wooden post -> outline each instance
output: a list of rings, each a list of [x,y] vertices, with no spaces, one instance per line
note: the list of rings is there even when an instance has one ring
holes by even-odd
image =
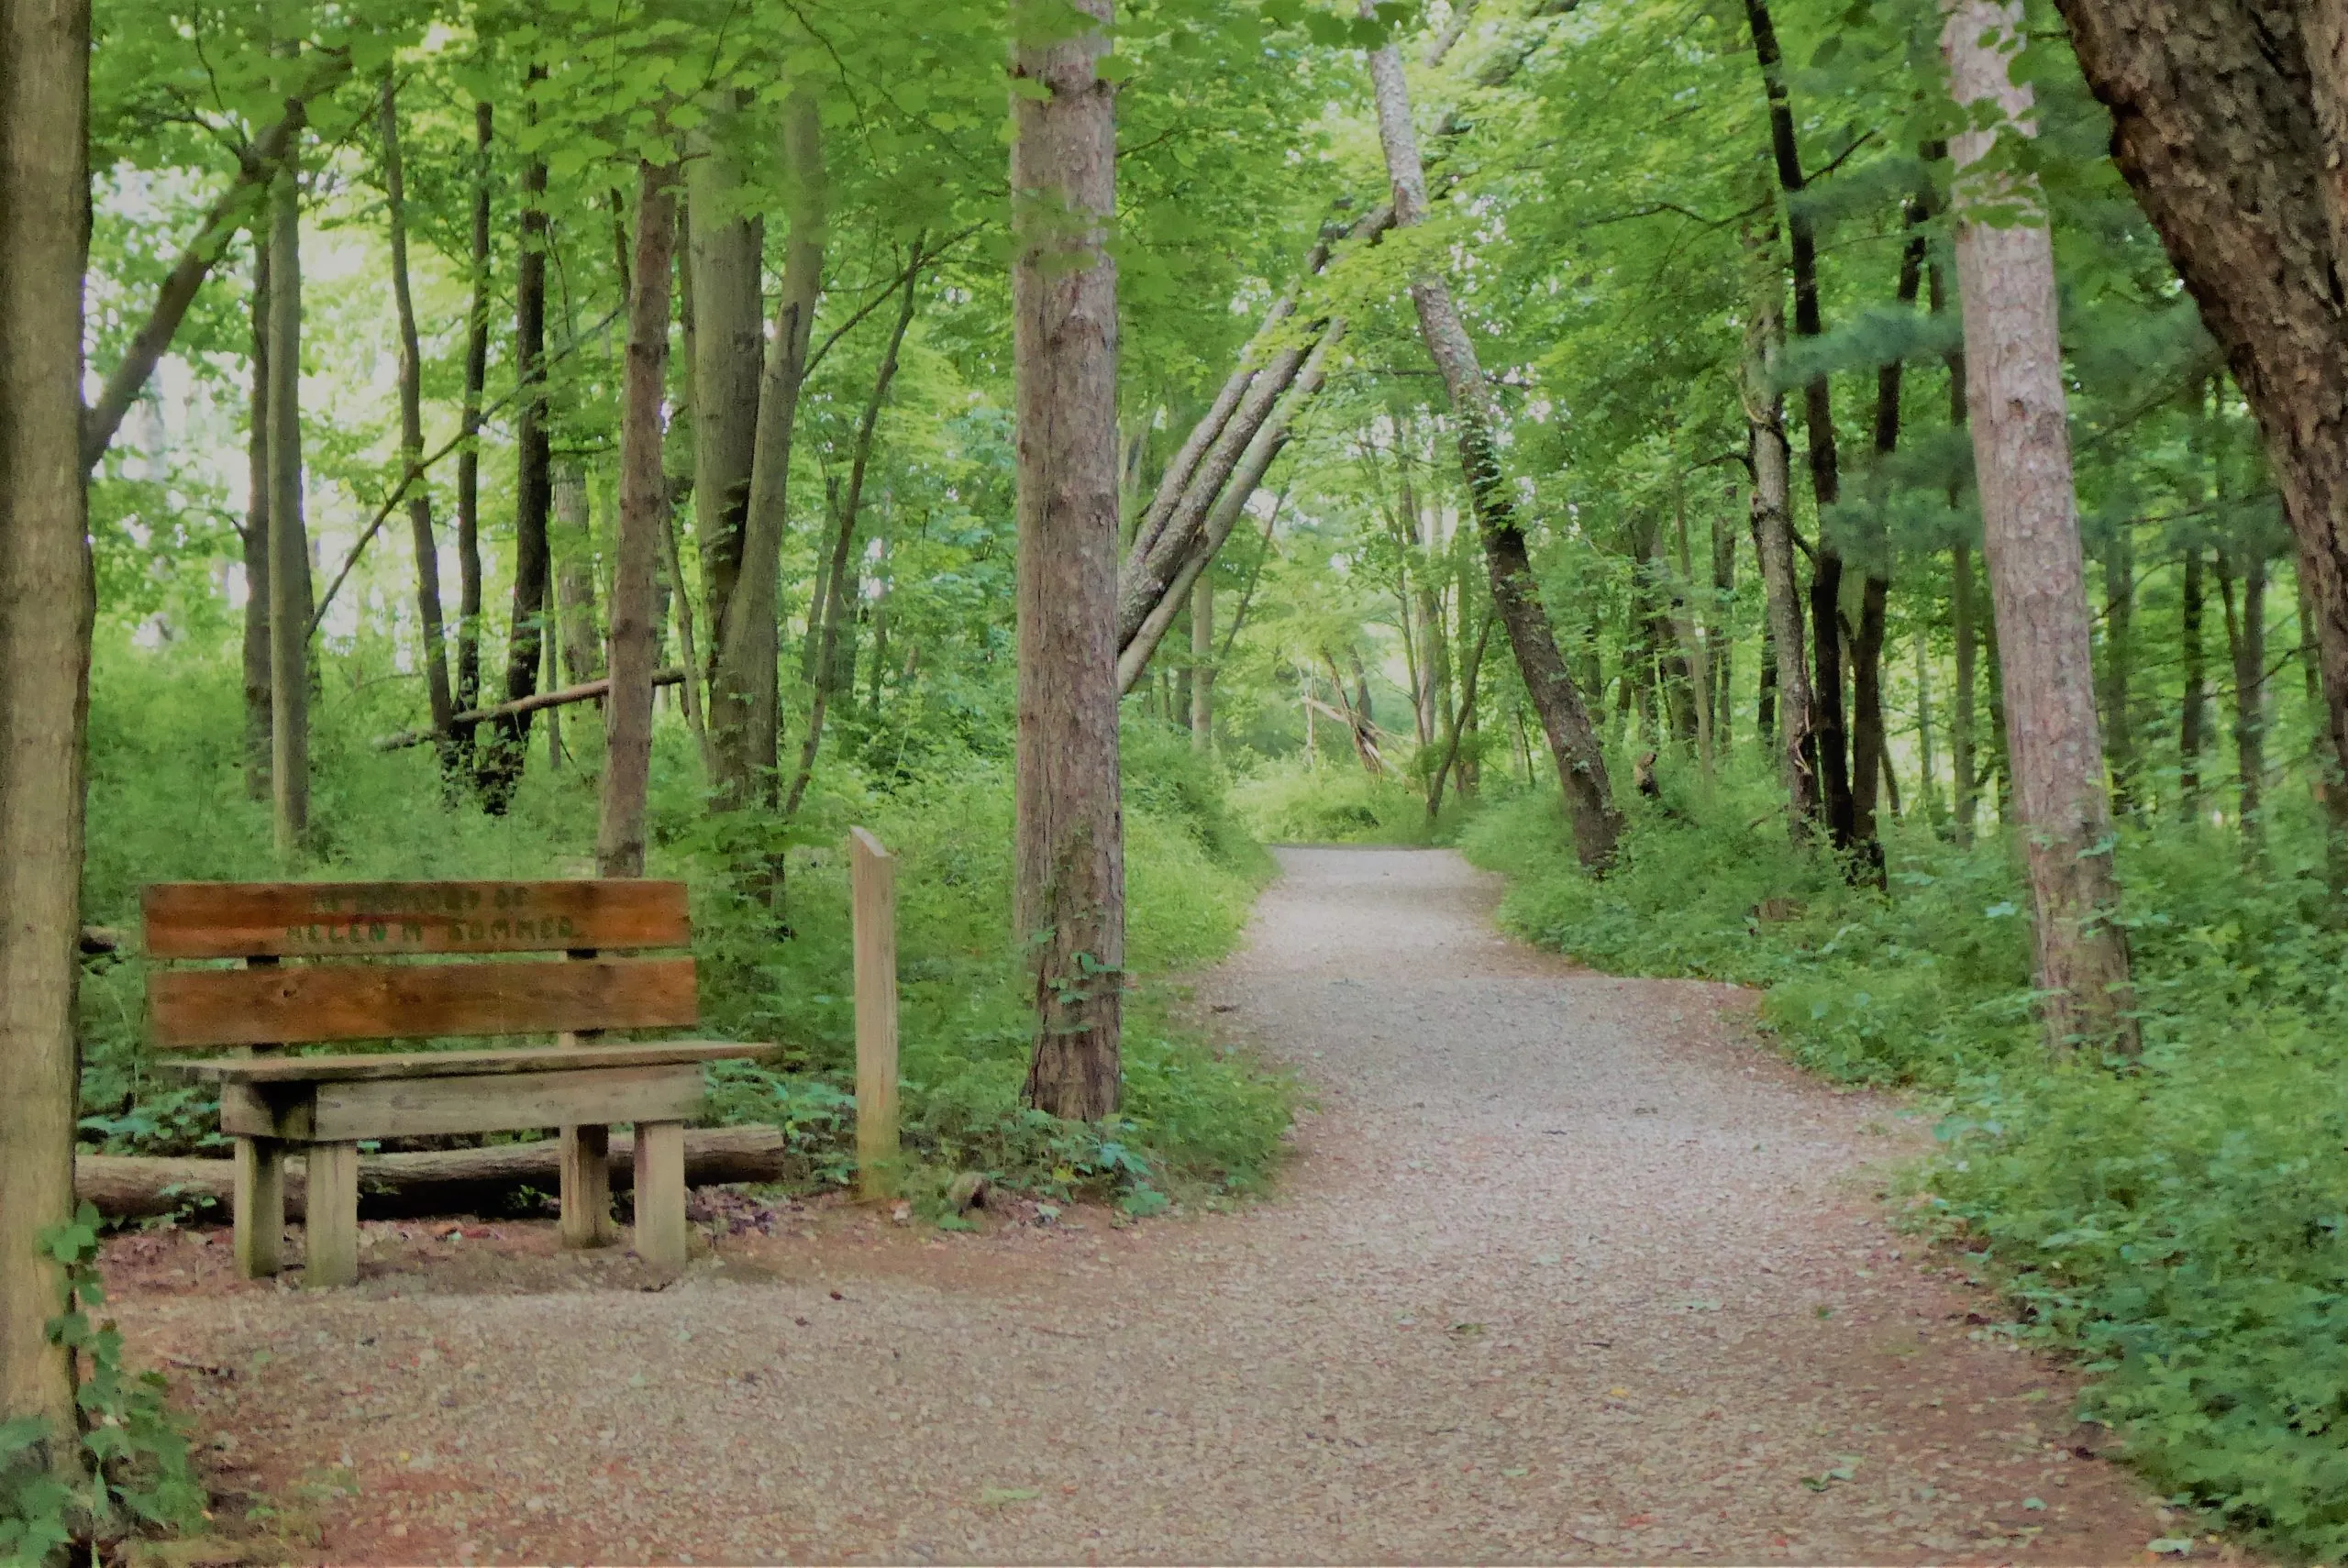
[[[247,1278],[275,1277],[282,1266],[284,1225],[284,1143],[273,1138],[239,1137],[235,1141],[232,1204],[232,1252],[238,1274]],[[276,967],[279,961],[273,955],[246,958],[247,968]],[[257,1045],[230,1055],[265,1055],[277,1054],[277,1046]]]
[[[571,1250],[611,1245],[616,1239],[616,1226],[611,1217],[609,1126],[603,1124],[565,1125],[559,1130],[560,1147],[559,1165],[559,1231],[561,1245]],[[601,1032],[559,1032],[558,1047],[574,1049]],[[568,959],[593,959],[598,949],[570,949]]]
[[[854,828],[849,834],[853,913],[857,1058],[857,1131],[859,1195],[865,1201],[880,1201],[894,1197],[900,1149],[897,1102],[899,1053],[893,856],[865,829]]]
[[[671,1274],[682,1271],[687,1260],[688,1243],[683,1123],[677,1121],[639,1121],[635,1128],[635,1250],[644,1261],[657,1270]]]
[[[359,1155],[356,1142],[338,1142],[309,1144],[305,1214],[306,1259],[304,1283],[313,1289],[355,1284],[358,1277],[358,1242]]]

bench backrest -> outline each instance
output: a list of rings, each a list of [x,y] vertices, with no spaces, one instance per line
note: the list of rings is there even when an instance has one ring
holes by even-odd
[[[245,968],[150,969],[149,996],[153,1043],[162,1049],[436,1036],[498,1035],[691,1026],[699,1021],[692,957],[610,957],[607,953],[689,946],[686,888],[675,880],[609,879],[536,882],[174,883],[150,885],[143,892],[145,951],[152,960],[243,958]],[[559,952],[570,961],[416,963],[424,956]]]

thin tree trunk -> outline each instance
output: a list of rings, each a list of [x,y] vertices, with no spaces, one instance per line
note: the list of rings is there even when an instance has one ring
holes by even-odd
[[[1420,270],[1409,284],[1423,337],[1448,391],[1466,484],[1486,554],[1493,597],[1557,767],[1578,858],[1587,870],[1602,873],[1613,861],[1623,822],[1613,804],[1606,767],[1578,688],[1557,646],[1529,558],[1527,541],[1517,518],[1496,441],[1501,412],[1445,279],[1430,267]],[[1390,42],[1371,55],[1380,139],[1390,176],[1397,228],[1415,227],[1427,218],[1426,189],[1401,55]]]
[[[554,595],[561,667],[571,681],[585,681],[602,674],[604,660],[602,634],[598,624],[593,533],[587,477],[575,458],[558,465],[552,476],[552,517],[550,545],[554,558]]]
[[[2119,892],[2094,692],[2092,647],[2072,479],[2052,246],[2035,176],[1976,171],[2000,132],[1975,128],[1956,138],[1956,255],[1963,302],[1973,438],[2000,651],[2019,818],[2032,881],[2041,1010],[2049,1043],[2059,1050],[2080,1041],[2131,1054],[2137,1046],[2125,933],[2113,920]],[[2021,0],[1955,0],[1942,40],[1959,106],[1995,108],[2010,134],[2032,134],[2032,93],[2010,76],[2021,23]],[[2018,224],[2002,215],[2018,206],[2036,221]],[[1999,216],[1996,223],[1973,219],[1985,206]]]
[[[838,509],[831,552],[825,568],[820,635],[810,634],[816,651],[812,668],[810,712],[798,767],[781,807],[785,817],[795,816],[810,783],[820,749],[828,708],[840,685],[840,634],[850,597],[852,546],[878,419],[899,366],[900,350],[917,308],[919,277],[928,259],[916,235],[903,278],[901,307],[857,429],[846,500]],[[846,668],[853,670],[852,654]]]
[[[639,179],[622,407],[621,502],[610,621],[610,687],[606,701],[606,756],[601,785],[597,848],[598,875],[605,878],[643,876],[652,723],[657,612],[655,587],[665,510],[670,505],[663,458],[662,409],[666,390],[676,216],[676,168],[643,162]]]
[[[1920,806],[1928,823],[1936,832],[1943,819],[1937,789],[1937,774],[1931,697],[1931,659],[1929,629],[1920,623],[1914,633],[1920,763]]]
[[[257,801],[271,800],[271,726],[272,723],[270,560],[269,370],[268,341],[270,314],[269,230],[260,223],[253,230],[254,266],[251,304],[251,383],[249,411],[249,501],[242,542],[246,595],[243,616],[242,665],[245,724],[244,770],[248,799]]]
[[[545,202],[548,172],[544,160],[533,157],[524,164],[516,280],[516,372],[521,388],[516,433],[515,572],[504,683],[504,702],[516,704],[535,693],[542,663],[551,572],[548,525],[551,502],[551,466],[545,344],[547,255],[549,235]],[[526,708],[495,722],[494,739],[479,767],[482,808],[493,815],[505,812],[525,770],[531,716]]]
[[[2131,710],[2132,663],[2133,555],[2126,523],[2117,522],[2104,550],[2105,626],[2102,712],[2114,807],[2123,814],[2135,809],[2136,756]]]
[[[1213,689],[1214,680],[1213,586],[1211,573],[1202,573],[1191,592],[1191,684],[1189,717],[1192,751],[1204,755],[1213,749]]]
[[[299,151],[290,144],[271,189],[269,394],[272,789],[272,823],[277,856],[290,867],[308,844],[309,702],[308,627],[313,609],[308,547],[304,518],[299,390],[302,291],[299,252]]]
[[[1813,702],[1804,646],[1804,627],[1794,559],[1790,511],[1790,455],[1784,427],[1782,394],[1777,391],[1777,365],[1782,346],[1781,281],[1773,267],[1755,268],[1741,386],[1753,473],[1751,520],[1763,583],[1774,691],[1765,690],[1764,699],[1774,697],[1782,770],[1790,809],[1790,827],[1797,841],[1808,841],[1822,812],[1812,733]],[[1771,733],[1770,713],[1764,712],[1759,731],[1766,740]]]
[[[788,480],[798,405],[806,371],[825,258],[827,205],[818,102],[808,88],[795,85],[784,103],[783,163],[789,234],[770,343],[759,386],[750,477],[744,513],[739,579],[712,629],[714,662],[710,683],[710,718],[715,769],[714,790],[722,807],[779,801],[778,594],[781,551],[788,519]],[[749,873],[771,896],[781,889],[781,858],[762,856]]]
[[[2255,863],[2264,835],[2263,789],[2265,772],[2265,594],[2266,583],[2266,561],[2254,553],[2243,564],[2238,610],[2235,575],[2222,549],[2216,558],[2235,693],[2233,734],[2236,747],[2240,827],[2246,858]]]
[[[491,149],[493,111],[486,100],[475,105],[475,151],[472,172],[470,251],[471,295],[469,310],[460,426],[464,442],[458,454],[457,492],[460,602],[453,701],[460,712],[481,706],[481,633],[483,606],[483,580],[479,527],[479,446],[488,353],[491,274]],[[452,734],[450,750],[461,767],[470,773],[475,740],[473,725],[460,725]]]
[[[2201,763],[2207,742],[2209,697],[2203,630],[2205,606],[2204,552],[2198,544],[2185,553],[2180,596],[2180,625],[2183,690],[2179,731],[2179,789],[2181,812],[2189,822],[2199,815],[2202,803]]]
[[[1839,461],[1829,378],[1822,370],[1804,381],[1804,414],[1811,484],[1819,521],[1809,602],[1813,667],[1810,708],[1813,757],[1825,822],[1834,848],[1848,851],[1857,840],[1843,677],[1840,603],[1844,561],[1830,536],[1828,516],[1839,501]],[[1794,298],[1794,331],[1801,337],[1813,340],[1823,335],[1814,227],[1801,197],[1807,189],[1778,42],[1767,0],[1745,0],[1745,8],[1768,107],[1774,168],[1786,204]]]
[[[1955,682],[1951,724],[1951,744],[1955,790],[1953,806],[1958,843],[1970,844],[1976,828],[1980,772],[1976,742],[1977,624],[1972,548],[1960,545],[1952,547],[1952,605]]]
[[[672,592],[670,607],[675,613],[681,666],[686,677],[680,684],[681,701],[687,726],[703,760],[705,771],[710,761],[708,734],[698,694],[698,645],[692,596],[685,581],[673,504],[661,512],[661,541]]]
[[[84,743],[93,610],[83,468],[78,449],[87,197],[87,76],[90,22],[87,0],[10,0],[0,15],[0,1423],[38,1422],[30,1463],[65,1475],[79,1472],[73,1359],[49,1338],[47,1320],[66,1309],[64,1276],[41,1233],[72,1218],[78,1057],[74,1023],[83,847]]]
[[[385,179],[391,266],[399,346],[398,371],[404,469],[413,471],[424,462],[421,353],[409,276],[405,204],[395,75],[387,73],[382,83],[379,125]],[[414,483],[407,503],[416,576],[424,670],[431,726],[437,734],[447,734],[454,710],[445,650],[437,545],[428,488]]]
[[[1733,638],[1729,618],[1734,593],[1737,532],[1725,512],[1715,513],[1711,521],[1712,558],[1712,594],[1705,620],[1710,632],[1708,651],[1711,661],[1711,686],[1714,698],[1713,744],[1716,756],[1725,758],[1733,756],[1733,690],[1735,671]]]
[[[1018,689],[1013,929],[1029,963],[1038,1024],[1024,1098],[1041,1111],[1089,1121],[1114,1113],[1120,1099],[1124,894],[1118,741],[1119,595],[1116,438],[1118,333],[1115,262],[1104,247],[1115,196],[1114,84],[1098,78],[1094,64],[1107,50],[1112,0],[1072,0],[1095,28],[1069,36],[1070,6],[1012,0],[1013,140],[1012,145],[1013,348],[1016,411]]]

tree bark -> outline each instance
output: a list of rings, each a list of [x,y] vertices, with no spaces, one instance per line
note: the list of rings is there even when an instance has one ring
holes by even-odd
[[[269,237],[267,224],[256,224],[253,232],[254,265],[251,304],[251,384],[249,407],[248,473],[249,497],[242,542],[246,598],[243,613],[242,668],[245,722],[244,773],[248,798],[255,801],[271,800],[271,725],[272,722],[270,559],[269,370],[268,338],[270,315]]]
[[[2049,1043],[2060,1050],[2081,1041],[2130,1054],[2138,1046],[2124,931],[2112,921],[2119,895],[2094,691],[2091,638],[2071,471],[2052,243],[2035,176],[1973,170],[1991,150],[1999,130],[1971,128],[1956,138],[1956,255],[1963,302],[1971,425],[1999,644],[2016,797],[2033,889],[2040,1006]],[[2032,135],[2032,93],[2010,76],[2021,23],[2021,0],[1954,0],[1942,40],[1956,103],[1975,112],[1989,105],[2010,134]],[[1980,221],[1985,209],[2003,223]]]
[[[387,72],[382,86],[379,127],[384,169],[390,255],[399,348],[398,376],[404,468],[413,472],[424,463],[421,352],[409,275],[404,182],[394,75]],[[437,546],[429,490],[414,482],[407,503],[416,577],[424,669],[431,725],[435,732],[446,734],[454,710],[446,657]]]
[[[2201,763],[2207,742],[2208,687],[2203,631],[2205,605],[2204,551],[2196,544],[2185,552],[2180,595],[2180,632],[2183,693],[2179,729],[2179,802],[2181,813],[2189,821],[2198,817],[2202,801]]]
[[[802,388],[806,376],[814,314],[821,293],[828,213],[818,103],[811,90],[798,85],[784,101],[783,167],[789,234],[772,332],[757,398],[758,414],[744,513],[738,581],[712,628],[714,662],[709,684],[715,796],[723,807],[779,801],[780,699],[778,682],[780,557],[788,520],[788,478]],[[753,868],[770,891],[780,884],[779,858]]]
[[[1807,842],[1822,817],[1822,804],[1816,767],[1811,690],[1790,521],[1790,452],[1785,431],[1782,395],[1777,389],[1777,365],[1783,343],[1782,282],[1773,267],[1755,268],[1741,384],[1753,476],[1751,519],[1764,589],[1770,662],[1764,673],[1773,672],[1781,771],[1788,792],[1790,828],[1797,842]],[[1757,731],[1766,742],[1771,734],[1770,713],[1763,712]]]
[[[2341,283],[2348,274],[2348,5],[2337,0],[2057,0],[2089,87],[2113,113],[2112,156],[2160,236],[2259,423],[2316,615],[2329,745],[2330,874],[2336,900],[2348,892],[2348,296]]]
[[[576,681],[593,679],[603,673],[604,647],[598,619],[593,537],[587,476],[576,460],[559,464],[553,472],[550,547],[554,558],[553,587],[561,668],[567,679]]]
[[[515,285],[515,333],[517,385],[515,566],[504,687],[508,715],[496,721],[492,743],[480,760],[478,778],[483,810],[494,816],[507,812],[525,771],[531,710],[513,707],[536,692],[543,661],[551,569],[548,527],[553,481],[546,351],[546,279],[549,227],[545,204],[548,171],[543,158],[530,157],[524,164]]]
[[[1113,1114],[1120,1101],[1122,996],[1124,981],[1124,889],[1118,735],[1117,271],[1105,241],[1115,202],[1114,87],[1094,70],[1107,48],[1112,0],[1072,0],[1095,27],[1069,37],[1068,6],[1013,0],[1012,277],[1016,422],[1018,687],[1013,927],[1031,970],[1037,1024],[1024,1098],[1041,1111],[1085,1121]]]
[[[1203,756],[1213,749],[1213,689],[1214,678],[1213,613],[1214,591],[1211,572],[1202,572],[1191,594],[1191,695],[1189,720],[1192,750]]]
[[[2216,561],[2234,687],[2234,724],[2239,796],[2238,819],[2246,858],[2255,862],[2263,837],[2265,716],[2265,560],[2254,551],[2242,565],[2238,608],[2235,575],[2225,551],[2219,551]]]
[[[1953,812],[1959,844],[1970,843],[1976,828],[1980,775],[1976,737],[1977,630],[1972,548],[1961,544],[1952,547],[1952,606],[1955,681],[1951,723],[1951,745],[1954,778]]]
[[[2132,668],[2133,554],[2127,523],[2116,521],[2103,553],[2105,621],[2102,712],[2114,807],[2123,814],[2134,809],[2136,762],[2131,701]]]
[[[745,211],[739,171],[726,139],[733,120],[730,104],[716,110],[698,155],[687,161],[687,198],[692,215],[689,254],[694,316],[692,364],[693,417],[694,510],[705,608],[713,625],[722,624],[740,576],[765,358],[761,281],[764,226],[755,214]]]
[[[601,781],[597,848],[598,875],[608,878],[644,875],[657,620],[655,581],[670,495],[663,466],[662,410],[666,389],[676,222],[676,168],[641,162],[633,258],[622,409],[621,505],[610,613],[605,764]]]
[[[72,1360],[48,1339],[46,1320],[66,1308],[63,1274],[39,1242],[43,1230],[72,1219],[78,1064],[74,1021],[83,818],[84,744],[93,605],[79,430],[87,174],[88,0],[6,0],[0,12],[0,1424],[30,1418],[43,1426],[32,1460],[60,1473],[79,1468]]]
[[[309,696],[308,630],[313,608],[309,552],[305,523],[299,393],[302,290],[299,253],[299,149],[289,143],[271,183],[269,371],[272,824],[277,856],[289,866],[297,861],[308,843]]]
[[[1829,378],[1822,370],[1803,383],[1808,468],[1818,516],[1818,533],[1809,599],[1813,673],[1811,684],[1811,749],[1825,821],[1833,847],[1849,851],[1856,842],[1856,823],[1844,693],[1840,603],[1844,562],[1830,534],[1829,514],[1839,501],[1839,459]],[[1796,335],[1812,340],[1823,335],[1814,226],[1800,197],[1807,189],[1778,42],[1767,0],[1744,0],[1747,17],[1768,107],[1774,168],[1786,202]]]
[[[457,483],[460,603],[453,701],[460,711],[478,708],[481,695],[481,632],[483,605],[483,580],[479,531],[479,446],[488,353],[491,271],[491,148],[493,127],[492,105],[483,100],[475,104],[475,151],[472,172],[470,249],[471,293],[467,325]],[[450,753],[461,768],[470,771],[474,747],[474,727],[464,724],[452,733]]]
[[[1437,271],[1422,268],[1409,283],[1423,337],[1448,392],[1466,483],[1485,550],[1493,596],[1556,766],[1579,860],[1591,872],[1602,872],[1613,862],[1622,823],[1612,801],[1606,767],[1576,683],[1558,648],[1529,559],[1527,540],[1516,518],[1496,439],[1500,411],[1446,282]],[[1428,216],[1426,188],[1401,55],[1390,43],[1371,54],[1380,140],[1390,177],[1397,228],[1417,226]]]

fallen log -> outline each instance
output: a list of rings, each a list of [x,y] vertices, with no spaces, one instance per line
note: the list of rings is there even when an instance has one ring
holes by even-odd
[[[467,1149],[367,1155],[360,1160],[360,1214],[370,1218],[412,1218],[449,1214],[494,1214],[509,1211],[525,1187],[553,1195],[559,1184],[557,1140]],[[78,1193],[107,1219],[139,1219],[185,1212],[227,1219],[233,1183],[233,1160],[82,1154],[75,1159]],[[748,1126],[689,1131],[686,1135],[687,1182],[694,1187],[778,1180],[787,1174],[791,1163],[783,1132],[772,1127]],[[305,1158],[294,1150],[285,1166],[285,1204],[289,1220],[305,1212]],[[629,1190],[633,1181],[633,1138],[615,1132],[612,1140],[612,1191]]]
[[[599,700],[609,694],[609,677],[487,707],[467,710],[451,715],[451,727],[474,727],[482,723],[576,702]],[[405,748],[448,738],[447,734],[428,729],[399,732],[375,738],[372,748],[384,751]],[[685,677],[681,669],[657,671],[652,678],[654,687],[681,683]]]

